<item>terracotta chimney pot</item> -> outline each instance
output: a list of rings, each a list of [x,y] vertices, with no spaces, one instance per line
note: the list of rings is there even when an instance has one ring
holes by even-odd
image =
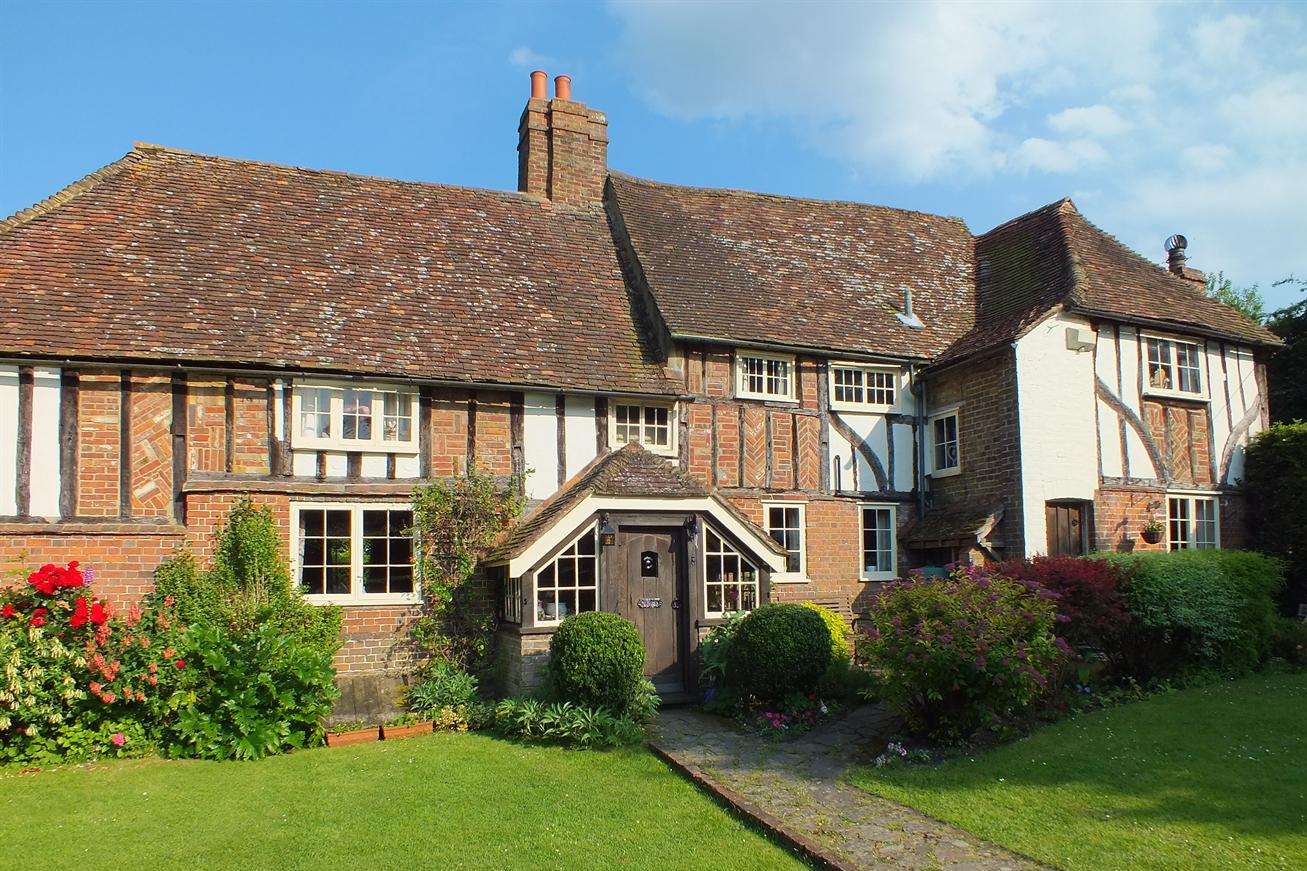
[[[547,73],[542,70],[537,70],[530,73],[531,83],[531,99],[546,99],[547,95]]]
[[[572,100],[571,89],[571,77],[568,75],[560,75],[555,77],[555,98],[568,101]]]

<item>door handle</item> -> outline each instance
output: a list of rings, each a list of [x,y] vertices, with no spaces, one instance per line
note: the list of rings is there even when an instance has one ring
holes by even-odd
[[[674,598],[671,604],[671,608],[679,610],[681,606],[680,599],[678,598]]]

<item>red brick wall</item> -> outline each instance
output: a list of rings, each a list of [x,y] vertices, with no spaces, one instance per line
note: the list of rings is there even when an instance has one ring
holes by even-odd
[[[1143,402],[1143,416],[1153,440],[1176,485],[1206,487],[1212,484],[1211,459],[1208,432],[1208,407],[1185,402],[1148,398]]]
[[[170,557],[183,542],[184,532],[180,527],[172,526],[144,529],[117,523],[73,523],[57,524],[0,524],[0,578],[24,580],[28,572],[44,563],[63,564],[75,560],[94,571],[94,590],[115,605],[123,605],[137,600],[153,587],[153,571],[159,563]]]
[[[131,497],[132,517],[171,518],[173,497],[171,416],[172,412],[171,378],[167,376],[134,374],[132,380],[130,423]]]
[[[233,458],[232,471],[239,474],[270,474],[270,463],[268,421],[269,401],[268,384],[266,380],[238,380],[233,383]]]
[[[444,477],[462,474],[465,470],[467,453],[467,442],[468,404],[466,395],[455,391],[449,391],[434,397],[432,405],[430,439],[431,461],[431,475],[438,477]]]
[[[187,428],[188,468],[197,471],[221,472],[226,470],[226,380],[191,377],[188,384],[188,415]]]
[[[117,517],[120,513],[119,491],[120,409],[121,378],[117,371],[81,372],[79,391],[78,476],[77,515],[91,517]]]
[[[506,393],[483,392],[478,394],[476,417],[475,446],[476,462],[481,469],[499,475],[507,475],[512,473],[512,436],[510,395]]]
[[[1138,487],[1124,488],[1101,488],[1096,493],[1093,523],[1093,550],[1125,552],[1167,549],[1165,534],[1158,544],[1152,545],[1142,540],[1141,529],[1151,516],[1166,524],[1167,510],[1165,492],[1161,489]]]

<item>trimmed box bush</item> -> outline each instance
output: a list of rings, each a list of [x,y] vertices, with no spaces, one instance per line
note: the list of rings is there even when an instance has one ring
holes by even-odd
[[[821,614],[812,608],[792,603],[764,604],[742,618],[727,651],[727,681],[730,688],[765,701],[778,701],[795,692],[813,692],[833,660],[831,632]]]
[[[637,627],[630,621],[616,614],[604,612],[587,612],[571,615],[562,621],[550,642],[549,679],[551,690],[559,699],[581,706],[602,708],[620,716],[641,705],[639,697],[648,692],[644,672],[645,652]]]

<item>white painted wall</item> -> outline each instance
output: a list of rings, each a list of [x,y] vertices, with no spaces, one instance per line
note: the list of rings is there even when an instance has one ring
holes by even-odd
[[[524,396],[523,440],[525,465],[528,471],[525,486],[527,498],[545,499],[558,489],[558,465],[556,399],[555,394],[527,392]]]
[[[315,476],[317,473],[317,466],[316,451],[295,450],[292,454],[292,471],[295,476]]]
[[[1138,333],[1133,327],[1120,326],[1120,334],[1121,400],[1142,420],[1144,416],[1142,408],[1142,394],[1144,379],[1141,351]],[[1161,473],[1156,468],[1141,438],[1132,426],[1127,426],[1127,442],[1130,476],[1137,478],[1159,478]]]
[[[18,368],[14,366],[0,366],[0,516],[11,516],[17,513],[16,489],[17,477],[17,440],[18,418]]]
[[[914,446],[913,427],[905,425],[896,425],[892,428],[895,447],[895,475],[894,488],[901,491],[911,491],[914,486]]]
[[[1100,454],[1099,459],[1101,474],[1110,477],[1121,477],[1125,475],[1117,411],[1102,400],[1097,400],[1097,408]],[[1108,328],[1098,332],[1095,355],[1095,373],[1115,395],[1117,388],[1118,356],[1113,332]]]
[[[1259,389],[1255,374],[1255,361],[1250,347],[1226,347],[1226,377],[1229,382],[1229,389],[1235,427],[1248,412],[1258,409],[1260,402]],[[1239,436],[1232,452],[1225,483],[1236,484],[1243,480],[1246,448],[1251,438],[1263,429],[1262,422],[1258,416],[1244,435]],[[1223,454],[1226,442],[1222,440],[1217,458]]]
[[[59,368],[35,367],[33,373],[30,512],[31,516],[58,519],[60,515],[59,501],[61,486],[59,429],[60,421],[61,374]]]
[[[596,458],[598,441],[597,437],[595,401],[593,397],[568,395],[565,399],[565,437],[566,475],[569,479]],[[677,427],[677,421],[673,419],[671,425]]]
[[[372,478],[385,478],[387,474],[387,455],[383,453],[364,453],[361,458],[361,473],[363,477]]]
[[[1067,327],[1091,329],[1089,322],[1081,318],[1058,314],[1042,322],[1016,342],[1016,352],[1025,548],[1027,556],[1047,551],[1044,502],[1056,499],[1093,499],[1098,485],[1095,411],[1094,358],[1090,352],[1075,352],[1066,347]]]

